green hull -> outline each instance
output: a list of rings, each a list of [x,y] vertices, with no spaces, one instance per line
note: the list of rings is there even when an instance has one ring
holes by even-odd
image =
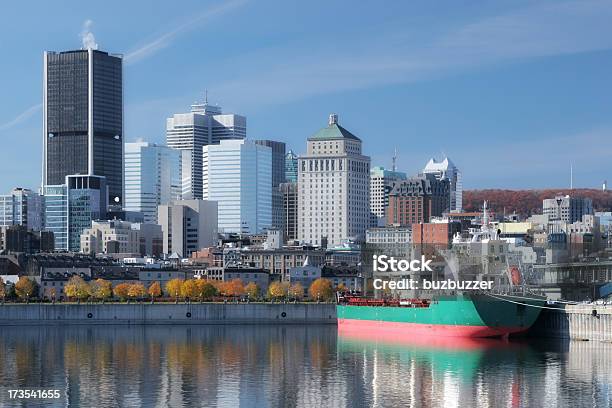
[[[403,331],[408,333],[446,335],[468,337],[489,337],[500,336],[525,331],[531,327],[538,317],[545,300],[541,298],[529,298],[512,296],[469,295],[441,296],[437,298],[427,307],[354,306],[346,305],[338,305],[337,310],[339,325],[359,327],[365,330],[369,329]]]

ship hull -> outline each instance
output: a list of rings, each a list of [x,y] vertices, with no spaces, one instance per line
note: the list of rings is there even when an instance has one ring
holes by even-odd
[[[538,298],[528,298],[512,296],[460,295],[439,297],[427,307],[414,308],[406,307],[337,305],[339,330],[346,332],[374,332],[402,336],[432,336],[469,337],[497,337],[520,333],[528,330],[538,317],[545,300]]]

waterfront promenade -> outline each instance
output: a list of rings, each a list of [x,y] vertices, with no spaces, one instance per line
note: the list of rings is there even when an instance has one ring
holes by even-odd
[[[177,303],[60,303],[18,304],[6,303],[0,307],[0,326],[19,325],[34,325],[123,324],[133,325],[146,324],[291,324],[336,324],[336,304],[326,303]]]

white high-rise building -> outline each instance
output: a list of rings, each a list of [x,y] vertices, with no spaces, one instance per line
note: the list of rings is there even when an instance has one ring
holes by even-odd
[[[452,161],[447,156],[443,161],[439,162],[432,158],[428,162],[423,170],[423,174],[434,174],[438,180],[447,179],[450,183],[450,212],[455,213],[462,212],[462,194],[463,190],[462,183],[462,174]]]
[[[386,209],[389,203],[389,193],[392,189],[395,181],[406,180],[406,173],[388,170],[380,166],[376,166],[371,169],[370,176],[370,208],[372,219],[371,226],[384,226],[386,223]]]
[[[182,198],[182,155],[189,153],[183,151],[146,142],[125,143],[124,151],[125,197],[125,210],[143,212],[145,223],[156,223],[158,206]]]
[[[168,147],[186,151],[190,154],[187,160],[191,162],[191,172],[183,172],[190,175],[188,181],[191,185],[191,197],[197,199],[202,199],[202,147],[208,145],[217,144],[222,140],[246,138],[246,117],[234,114],[223,114],[221,107],[209,105],[207,101],[202,104],[195,104],[191,106],[191,112],[187,113],[176,114],[167,119],[166,128],[167,143]]]
[[[260,145],[248,140],[222,140],[220,144],[204,146],[203,151],[203,199],[218,202],[218,229],[220,233],[245,233],[250,234],[259,233],[271,227],[272,221],[272,150],[269,146]]]
[[[331,114],[329,120],[329,124],[309,138],[307,144],[307,154],[298,158],[298,236],[300,241],[320,246],[326,240],[329,247],[338,245],[347,239],[363,240],[370,220],[369,201],[370,167],[370,157],[362,155],[362,143],[360,139],[339,125],[337,115]]]

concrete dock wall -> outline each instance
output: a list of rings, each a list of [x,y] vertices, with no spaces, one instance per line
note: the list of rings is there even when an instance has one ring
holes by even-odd
[[[93,324],[260,324],[337,324],[335,304],[314,304],[226,303],[198,303],[184,304],[162,303],[158,304],[142,303],[123,304],[119,303],[105,304],[61,304],[5,304],[0,306],[0,325],[58,325]]]
[[[574,305],[568,305],[564,308],[559,310],[554,310],[544,309],[530,332],[531,335],[539,337],[551,337],[568,339],[612,342],[612,306]]]

